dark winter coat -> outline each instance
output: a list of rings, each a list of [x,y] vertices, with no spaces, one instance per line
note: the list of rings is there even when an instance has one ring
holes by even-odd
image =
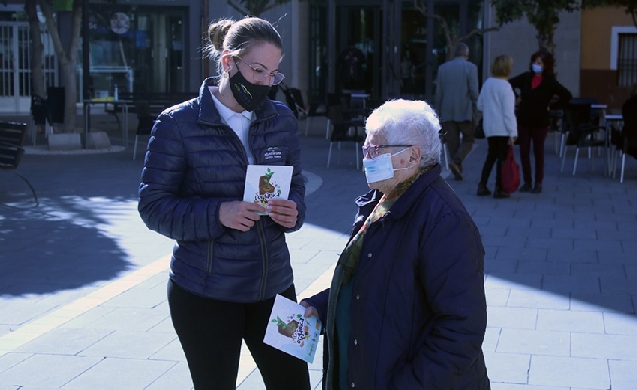
[[[517,120],[518,126],[529,128],[544,128],[549,126],[549,109],[565,109],[572,98],[570,91],[563,86],[556,80],[555,76],[544,76],[539,86],[533,89],[532,84],[533,72],[527,71],[509,80],[512,88],[520,90],[520,102],[517,111]],[[550,106],[551,100],[556,94],[560,99]]]
[[[256,165],[286,165],[294,167],[289,199],[296,203],[298,211],[296,227],[290,229],[284,228],[265,215],[247,232],[227,228],[220,223],[218,214],[221,202],[242,200],[248,161],[244,147],[235,132],[223,122],[216,108],[209,89],[215,82],[207,78],[201,87],[199,97],[166,110],[158,118],[153,128],[146,155],[139,192],[139,213],[148,227],[176,241],[171,262],[171,278],[182,288],[200,296],[234,302],[253,302],[270,298],[283,291],[294,282],[284,233],[300,229],[305,217],[304,193],[305,186],[301,171],[299,138],[296,118],[291,111],[281,103],[267,99],[255,110],[256,118],[249,128],[249,146]]]
[[[484,251],[478,229],[454,192],[440,176],[441,169],[437,165],[418,179],[396,202],[385,216],[368,227],[362,246],[359,263],[354,277],[350,316],[351,326],[348,357],[348,382],[352,388],[370,390],[398,390],[435,389],[480,390],[489,389],[490,385],[481,348],[487,321],[484,287]],[[352,233],[357,232],[382,195],[376,190],[357,198],[359,210]],[[326,318],[329,289],[305,300],[317,309],[322,321],[332,322],[335,318]],[[339,384],[338,372],[323,372],[332,376],[332,383]],[[328,357],[330,348],[337,350],[337,345],[327,345],[323,355]],[[338,361],[333,366],[338,370]],[[330,365],[324,362],[324,369]]]

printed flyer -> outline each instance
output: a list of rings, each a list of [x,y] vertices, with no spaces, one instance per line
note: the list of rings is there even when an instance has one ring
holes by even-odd
[[[293,166],[277,166],[255,165],[249,165],[247,168],[243,201],[257,203],[265,207],[271,199],[288,199],[293,170]]]
[[[276,295],[275,300],[265,336],[264,343],[305,361],[312,364],[317,349],[321,328],[321,323],[319,319],[314,316],[307,318],[304,317],[305,308],[302,306],[280,295]]]

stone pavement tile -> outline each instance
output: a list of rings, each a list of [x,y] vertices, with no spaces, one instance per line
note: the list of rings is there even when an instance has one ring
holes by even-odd
[[[507,274],[515,274],[517,267],[517,262],[509,260],[497,260],[489,258],[485,258],[484,265],[484,273],[497,276]]]
[[[573,263],[577,262],[582,263],[598,263],[598,256],[596,251],[584,250],[574,250],[571,248],[561,248],[553,248],[547,249],[547,261],[552,262],[568,262]]]
[[[526,354],[502,353],[484,352],[487,370],[487,374],[492,383],[521,384],[529,383],[527,379],[531,357],[530,355]]]
[[[539,309],[536,329],[542,330],[576,332],[595,333],[604,333],[603,313],[599,312],[591,312],[545,309]]]
[[[114,307],[98,306],[96,307],[84,312],[76,317],[65,323],[60,326],[62,328],[72,328],[95,327],[99,327],[100,321],[103,317],[117,309]]]
[[[541,261],[535,261],[519,260],[518,262],[517,273],[529,275],[530,274],[555,275],[569,275],[571,271],[570,270],[570,264],[566,263],[562,263]]]
[[[13,327],[23,324],[37,317],[41,313],[48,311],[51,307],[47,303],[30,302],[29,297],[15,297],[7,298],[3,297],[0,301],[0,323],[4,325],[9,325]]]
[[[531,248],[527,247],[523,248],[500,247],[497,252],[496,259],[518,260],[539,261],[547,261],[547,254],[548,250],[544,248]]]
[[[142,284],[135,286],[111,299],[102,304],[103,306],[110,307],[151,310],[159,305],[167,299],[166,291],[168,278],[168,272],[162,275],[164,280],[160,286],[146,285]]]
[[[135,332],[131,331],[117,330],[98,342],[90,346],[80,354],[84,356],[95,356],[125,358],[140,359],[146,359],[155,354],[171,342],[177,337],[175,334],[154,332]]]
[[[578,239],[574,239],[574,249],[579,250],[584,250],[607,251],[605,250],[621,252],[624,241],[618,240],[599,240],[601,239],[594,240]],[[627,253],[631,253],[630,251],[626,251]],[[637,247],[635,247],[636,252],[637,251]],[[635,254],[635,251],[631,252]]]
[[[133,390],[144,389],[177,363],[171,361],[143,360],[123,358],[104,358],[103,360],[65,385],[62,389],[67,390],[107,390],[111,389],[126,390]]]
[[[556,210],[554,218],[555,220],[578,221],[587,221],[592,222],[596,220],[594,213],[590,212],[586,213],[577,213],[573,211],[565,210]]]
[[[637,253],[637,242],[633,239],[623,239],[620,241],[624,252],[626,253],[630,253],[634,254]]]
[[[492,327],[528,329],[536,329],[537,313],[538,309],[527,308],[495,307],[489,307],[487,311],[487,326]]]
[[[482,350],[485,352],[495,352],[498,344],[499,338],[502,328],[496,327],[487,327],[485,333],[484,339],[482,345]]]
[[[618,224],[624,222],[635,223],[636,216],[634,211],[627,210],[624,212],[607,212],[609,213],[597,212],[595,213],[595,217],[596,221],[614,221],[618,223]]]
[[[597,255],[600,264],[637,264],[637,260],[635,257],[635,252],[616,251],[604,250],[597,251]]]
[[[506,225],[477,225],[479,229],[481,237],[501,236],[505,236],[507,232],[508,228]]]
[[[620,334],[637,336],[637,316],[635,315],[608,312],[604,312],[603,314],[605,330],[607,334]],[[636,359],[637,357],[637,350],[636,352]]]
[[[570,388],[572,387],[550,386],[536,386],[523,384],[497,383],[491,382],[491,390],[579,390],[581,389]],[[585,388],[581,390],[586,390]]]
[[[498,251],[498,247],[496,246],[483,246],[485,251],[485,256],[483,257],[486,259],[484,260],[496,258],[495,257]]]
[[[509,307],[556,309],[567,310],[569,309],[569,298],[570,297],[539,290],[511,290],[508,300],[507,305]]]
[[[89,327],[100,328],[106,325],[109,329],[122,330],[126,330],[140,332],[146,331],[159,323],[168,317],[169,313],[164,306],[158,306],[151,309],[136,308],[128,307],[117,307],[112,311],[106,314],[92,323],[87,325]]]
[[[621,230],[615,229],[603,229],[597,226],[595,232],[596,230],[597,239],[602,240],[617,240],[628,241],[636,239],[636,235],[634,231]]]
[[[482,241],[484,246],[512,247],[517,248],[523,248],[528,245],[526,237],[520,237],[498,236],[483,236]]]
[[[597,230],[601,229],[611,231],[615,230],[619,230],[617,222],[613,220],[595,221],[593,225],[590,221],[584,221],[578,220],[574,222],[574,229],[588,229],[590,230],[592,226]]]
[[[186,362],[186,358],[181,345],[178,338],[175,339],[158,351],[150,356],[149,359],[154,360],[162,360],[177,361]]]
[[[568,332],[556,331],[549,331],[522,329],[513,329],[503,328],[500,334],[496,352],[501,353],[513,353],[531,355],[570,356],[570,335]]]
[[[588,359],[568,357],[542,356],[533,356],[530,363],[529,378],[529,384],[534,385],[576,387],[590,389],[608,390],[610,387],[610,377],[606,359]]]
[[[102,339],[114,331],[110,329],[82,329],[56,328],[25,344],[15,349],[16,352],[28,352],[44,354],[76,355],[91,345]]]
[[[506,236],[513,237],[527,237],[546,238],[551,237],[551,230],[547,229],[543,227],[525,227],[509,226],[506,230]]]
[[[596,275],[604,277],[608,277],[612,278],[623,279],[627,277],[625,270],[623,266],[619,264],[596,264],[574,263],[570,264],[571,271],[571,275],[576,276],[585,276]]]
[[[532,218],[515,218],[505,217],[498,215],[493,215],[489,220],[489,225],[502,226],[506,226],[513,227],[511,226],[523,227],[527,227],[531,226]]]
[[[496,288],[485,288],[485,293],[488,307],[495,306],[499,306],[503,307],[506,306],[512,289]]]
[[[172,319],[169,316],[157,324],[147,330],[148,332],[152,332],[171,333],[175,334],[175,331],[172,323]],[[169,313],[169,309],[167,303],[165,303],[165,310],[168,314]]]
[[[550,291],[556,293],[562,294],[575,293],[600,293],[600,285],[599,278],[595,275],[584,275],[586,276],[578,275],[574,276],[572,275],[552,275],[544,275],[542,286],[542,290]]]
[[[95,356],[91,357],[85,356],[46,355],[34,355],[0,374],[0,383],[15,385],[19,385],[26,389],[36,387],[42,387],[46,386],[60,388],[81,373],[102,361],[103,357]]]
[[[572,333],[571,338],[571,356],[587,358],[614,359],[637,361],[637,336],[633,335],[614,335],[586,333]]]
[[[530,226],[539,228],[568,229],[572,229],[574,225],[574,221],[571,219],[561,219],[555,218],[557,219],[532,219],[530,225]]]
[[[627,279],[628,279],[634,282],[637,282],[637,264],[625,264],[624,267],[626,273]]]
[[[171,390],[173,389],[186,390],[194,388],[190,377],[190,372],[186,362],[179,362],[173,366],[167,371],[148,386],[143,389],[146,390]]]
[[[524,290],[532,289],[537,290],[541,289],[542,281],[542,275],[526,275],[515,273],[516,274],[487,275],[485,282],[485,288],[504,288]]]
[[[34,355],[30,353],[9,352],[11,353],[5,353],[4,355],[0,354],[0,373],[1,373],[22,362],[23,361],[28,359]]]
[[[556,211],[552,210],[521,209],[517,209],[513,214],[513,218],[530,219],[555,219],[555,212]]]
[[[561,228],[554,228],[551,235],[552,238],[561,239],[566,238],[573,239],[577,239],[594,240],[597,238],[594,230],[591,230],[590,226],[587,228],[580,228],[582,229],[575,228],[571,229]]]
[[[526,246],[530,248],[540,248],[553,249],[560,248],[569,249],[573,249],[573,239],[567,238],[550,238],[552,237],[545,238],[529,237],[527,241]]]
[[[637,284],[633,281],[626,278],[601,275],[603,276],[600,277],[601,291],[605,293],[616,294],[626,293],[627,294],[637,294]]]
[[[633,221],[618,221],[620,222],[616,222],[618,230],[623,231],[633,231],[633,232],[637,230],[637,224]]]
[[[632,361],[622,360],[609,360],[612,389],[615,390],[633,390],[637,389],[637,361],[633,360]]]
[[[571,294],[570,311],[592,311],[615,312],[629,314],[635,314],[635,309],[632,303],[631,296],[627,294],[579,294]]]

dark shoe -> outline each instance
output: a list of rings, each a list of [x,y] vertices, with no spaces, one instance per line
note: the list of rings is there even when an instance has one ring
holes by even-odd
[[[488,196],[492,194],[492,192],[488,189],[486,185],[482,184],[480,184],[478,185],[477,196]]]
[[[536,184],[534,188],[533,188],[531,192],[537,194],[538,194],[542,192],[542,185],[540,184]]]
[[[463,177],[460,166],[456,163],[454,162],[450,162],[449,165],[450,169],[454,175],[455,180],[463,180]]]
[[[519,188],[519,192],[524,193],[526,193],[531,192],[532,188],[531,184],[529,183],[525,183]]]
[[[498,189],[494,192],[493,197],[496,199],[500,199],[509,198],[510,196],[510,194],[508,192]]]

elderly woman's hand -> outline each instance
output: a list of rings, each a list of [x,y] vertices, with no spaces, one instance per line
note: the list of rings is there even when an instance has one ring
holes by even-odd
[[[318,312],[316,308],[312,306],[309,305],[306,301],[302,300],[300,303],[300,305],[306,308],[304,315],[305,318],[310,318],[308,317],[314,316],[318,317]]]
[[[291,200],[272,200],[268,202],[268,206],[266,208],[268,214],[272,219],[275,222],[286,228],[292,228],[296,225],[298,213],[297,206],[295,202]]]

